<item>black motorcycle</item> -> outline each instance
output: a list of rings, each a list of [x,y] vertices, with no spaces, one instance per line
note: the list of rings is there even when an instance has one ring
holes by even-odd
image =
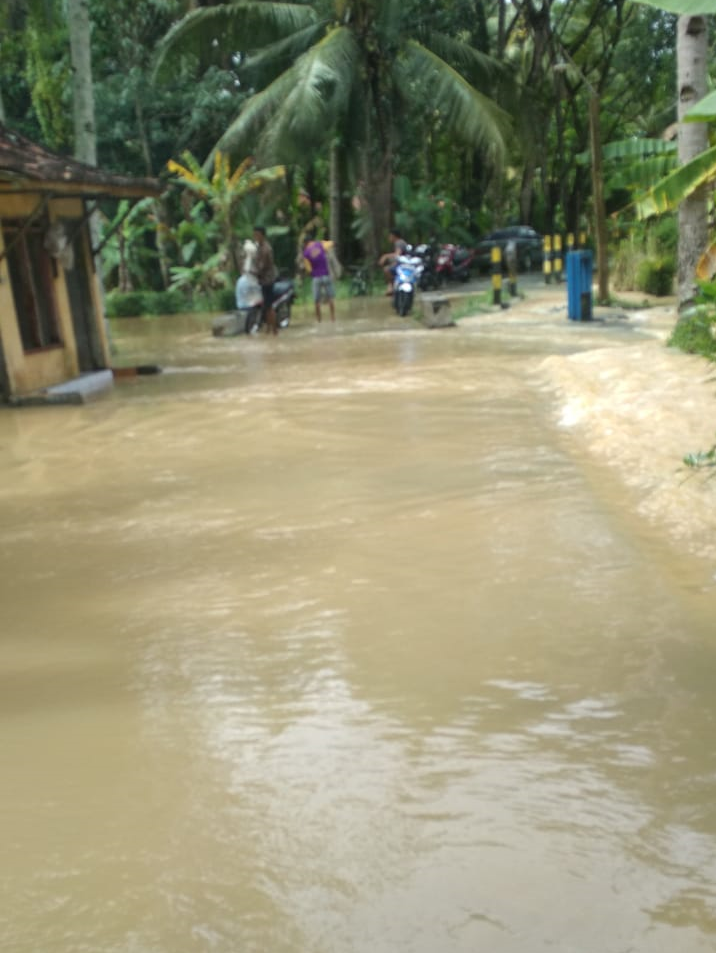
[[[279,279],[274,285],[274,300],[273,305],[276,316],[277,324],[279,328],[284,328],[289,325],[291,317],[291,310],[292,304],[295,299],[295,289],[294,282],[290,279]]]
[[[217,337],[226,337],[244,334],[254,334],[258,332],[263,323],[263,307],[260,299],[251,303],[249,307],[238,308],[233,311],[217,316],[212,325],[212,334]],[[295,298],[295,289],[294,282],[290,279],[278,279],[274,285],[274,298],[273,305],[276,316],[277,326],[284,329],[290,324],[292,304]]]
[[[433,244],[427,243],[418,245],[414,249],[414,254],[421,258],[423,265],[419,281],[420,290],[425,291],[438,290],[442,285],[444,281],[444,273],[438,269],[438,255],[439,249]]]

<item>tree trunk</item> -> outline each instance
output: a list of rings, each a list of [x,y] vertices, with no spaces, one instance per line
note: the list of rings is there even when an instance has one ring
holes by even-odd
[[[600,123],[600,102],[597,92],[590,89],[589,108],[590,134],[591,149],[592,195],[595,218],[595,236],[597,260],[598,293],[597,300],[601,304],[606,304],[610,301],[608,262],[608,236],[603,187],[602,153]]]
[[[335,249],[339,262],[344,252],[341,245],[341,198],[340,175],[340,148],[338,142],[334,140],[331,145],[330,156],[329,185],[329,235],[334,244]]]
[[[91,59],[91,34],[89,12],[89,0],[67,0],[67,12],[73,80],[73,111],[75,142],[74,153],[76,158],[91,165],[96,165],[96,134]]]
[[[683,122],[683,116],[692,106],[707,94],[708,33],[706,17],[681,15],[678,20],[677,45],[678,152],[680,162],[685,163],[705,151],[708,145],[708,127],[706,122]],[[693,302],[696,290],[695,269],[700,256],[708,245],[707,196],[704,187],[682,201],[679,207],[678,280],[678,303],[680,312]]]

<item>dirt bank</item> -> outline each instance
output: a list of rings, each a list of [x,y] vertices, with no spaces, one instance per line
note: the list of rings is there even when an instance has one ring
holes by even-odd
[[[639,340],[619,346],[600,347],[570,356],[552,356],[542,361],[539,370],[544,386],[555,395],[555,412],[559,425],[570,433],[579,446],[610,467],[633,492],[636,510],[654,524],[663,527],[678,546],[708,559],[716,559],[716,478],[709,480],[706,471],[693,472],[682,465],[684,455],[709,448],[716,442],[716,367],[703,359],[666,347],[665,341],[677,317],[673,302],[634,311],[619,316],[639,330]]]

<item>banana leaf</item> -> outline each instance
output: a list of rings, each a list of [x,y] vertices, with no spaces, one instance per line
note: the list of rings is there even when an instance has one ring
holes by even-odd
[[[637,0],[637,2],[678,15],[695,16],[708,15],[716,13],[716,0]]]
[[[682,201],[703,185],[716,179],[716,145],[702,153],[667,176],[644,195],[635,201],[638,216],[643,219],[675,209]]]

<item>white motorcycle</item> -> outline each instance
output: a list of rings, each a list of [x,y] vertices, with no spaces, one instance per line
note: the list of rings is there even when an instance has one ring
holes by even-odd
[[[393,290],[393,305],[396,312],[402,317],[407,316],[412,309],[416,289],[419,284],[424,267],[424,261],[420,256],[412,254],[412,250],[409,246],[405,253],[399,256],[396,263]]]

